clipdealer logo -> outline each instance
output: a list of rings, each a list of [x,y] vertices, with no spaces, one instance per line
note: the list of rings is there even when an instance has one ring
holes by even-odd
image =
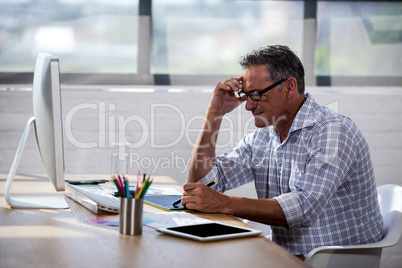
[[[172,148],[184,139],[190,147],[194,147],[197,137],[205,118],[204,116],[197,115],[186,118],[185,113],[177,106],[170,104],[150,104],[150,119],[146,119],[145,115],[134,114],[130,115],[115,114],[116,108],[115,104],[106,104],[106,102],[100,102],[98,103],[84,103],[76,105],[69,110],[65,117],[64,124],[65,134],[68,141],[74,146],[84,149],[112,147],[112,144],[119,143],[127,144],[129,148],[136,149],[144,146],[161,149]],[[218,148],[233,147],[238,139],[255,129],[253,124],[254,120],[251,115],[243,124],[241,110],[238,110],[236,122],[230,117],[222,117],[222,126],[219,131],[219,135],[226,135],[225,140],[215,146]],[[89,115],[97,120],[98,129],[92,132],[91,141],[84,141],[79,139],[74,133],[79,133],[81,129],[73,127],[75,118],[81,118]],[[139,139],[134,141],[129,140],[128,130],[130,125],[137,125],[137,132],[141,134]],[[157,129],[157,120],[162,121],[169,120],[169,123],[164,122],[164,125],[174,124],[174,128],[166,129]],[[169,138],[163,138],[164,135],[160,135],[161,131],[170,131]],[[169,114],[169,118],[166,118],[165,114]],[[209,123],[207,129],[210,129]],[[212,135],[218,135],[217,132]],[[93,135],[96,131],[97,135]]]
[[[154,154],[145,150],[129,153],[129,167],[135,169],[145,169],[153,173],[159,169],[176,169],[184,173],[187,169],[190,162],[191,149],[196,145],[196,140],[206,117],[199,115],[190,116],[182,111],[178,106],[164,103],[150,104],[150,110],[137,114],[118,111],[118,105],[101,101],[97,103],[86,102],[75,105],[67,112],[64,122],[65,135],[67,142],[76,147],[82,149],[107,148],[115,148],[115,144],[124,144],[130,149],[162,149],[163,153]],[[251,114],[245,121],[242,117],[242,112],[240,108],[234,116],[222,118],[222,128],[212,136],[220,135],[221,139],[216,144],[217,149],[230,147],[234,146],[238,139],[255,129],[254,120]],[[184,153],[176,153],[176,148]],[[118,147],[118,150],[124,150],[124,147]],[[208,129],[212,129],[207,121]]]
[[[188,148],[189,153],[184,156],[169,150],[161,156],[152,156],[151,152],[147,155],[141,155],[137,152],[129,154],[130,168],[143,168],[156,170],[160,168],[164,169],[175,168],[185,172],[190,162],[190,151],[196,144],[197,136],[206,117],[198,115],[188,116],[177,106],[165,103],[150,104],[150,110],[142,114],[119,114],[115,104],[101,101],[97,103],[86,102],[75,105],[67,112],[64,122],[65,138],[74,146],[82,149],[105,148],[114,148],[114,144],[126,144],[128,148],[135,149],[143,148],[160,149],[173,149],[184,139],[186,143],[179,146]],[[212,134],[212,138],[217,135],[226,137],[218,141],[215,145],[217,149],[233,148],[237,141],[246,134],[255,131],[254,118],[250,113],[245,119],[240,106],[228,116],[222,117],[222,124],[220,130]],[[82,138],[80,134],[85,131],[80,128],[88,117],[93,118],[91,125],[97,125],[97,129],[90,132],[89,141]],[[338,112],[339,104],[337,100],[325,106]],[[139,138],[133,141],[131,133],[134,125],[136,133],[140,133]],[[169,129],[157,128],[159,122],[168,120],[162,124]],[[165,137],[164,131],[170,132],[169,137]],[[278,118],[272,122],[278,123],[282,118]],[[210,127],[210,122],[207,122],[207,132]],[[325,150],[326,155],[333,150]],[[332,144],[332,148],[338,146]]]

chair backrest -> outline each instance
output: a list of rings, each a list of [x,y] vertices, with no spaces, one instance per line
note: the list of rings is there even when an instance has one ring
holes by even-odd
[[[395,210],[393,210],[385,215],[384,220],[384,228],[383,226],[384,235],[383,239],[377,243],[374,243],[381,247],[390,247],[398,243],[400,237],[402,232],[402,212]]]
[[[359,245],[339,246],[322,246],[311,251],[306,257],[305,261],[314,267],[341,267],[345,268],[352,267],[379,267],[382,253],[382,248],[393,246],[398,242],[402,232],[402,187],[397,185],[388,184],[377,188],[381,212],[384,218],[384,224],[383,228],[384,232],[384,236],[382,240],[376,243]]]
[[[377,189],[381,213],[385,218],[385,215],[394,210],[398,210],[398,211],[402,212],[402,187],[398,185],[392,184],[386,184],[388,185],[383,185],[378,187]]]
[[[392,184],[388,184],[377,187],[377,189],[380,207],[381,213],[384,218],[384,228],[383,226],[384,235],[383,239],[379,243],[384,247],[389,247],[395,245],[398,241],[401,235],[402,231],[402,187],[398,185]]]

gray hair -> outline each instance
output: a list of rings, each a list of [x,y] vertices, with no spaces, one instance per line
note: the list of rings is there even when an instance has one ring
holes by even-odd
[[[265,65],[270,74],[270,79],[275,82],[285,78],[293,77],[296,79],[298,86],[298,90],[300,94],[304,94],[305,89],[304,72],[304,68],[300,60],[294,52],[290,50],[289,46],[277,45],[273,45],[271,46],[267,46],[252,50],[251,52],[241,57],[239,62],[242,68],[246,69],[252,66]]]

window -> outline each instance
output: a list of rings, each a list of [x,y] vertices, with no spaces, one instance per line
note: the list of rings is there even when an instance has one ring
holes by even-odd
[[[138,1],[132,0],[116,0],[112,1],[102,0],[83,1],[55,0],[48,1],[40,0],[27,1],[21,0],[2,0],[0,4],[0,71],[27,72],[33,71],[37,53],[41,51],[52,53],[60,58],[61,65],[61,72],[88,73],[133,73],[137,72],[138,26]]]
[[[319,1],[318,6],[317,18],[318,24],[316,54],[316,71],[317,75],[331,76],[402,76],[402,2],[385,2],[381,1],[375,2],[329,2]]]
[[[238,63],[239,57],[252,49],[271,44],[286,44],[301,54],[303,38],[303,18],[304,3],[297,1],[290,2],[268,1],[205,1],[189,0],[185,1],[171,0],[153,0],[153,46],[152,73],[189,74],[235,74],[242,71]]]
[[[400,86],[402,82],[402,1],[293,1],[157,0],[1,0],[0,5],[0,84],[32,83],[32,74],[36,56],[39,51],[47,51],[59,57],[63,84],[140,85],[210,85],[228,77],[241,74],[238,58],[252,49],[269,44],[285,44],[292,48],[305,65],[307,85],[367,85],[382,85]]]

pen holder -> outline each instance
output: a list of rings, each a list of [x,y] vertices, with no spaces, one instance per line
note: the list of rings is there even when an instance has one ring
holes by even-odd
[[[137,199],[133,198],[121,198],[120,206],[119,227],[120,233],[124,235],[142,235],[142,229],[143,207],[143,199],[141,198]]]

